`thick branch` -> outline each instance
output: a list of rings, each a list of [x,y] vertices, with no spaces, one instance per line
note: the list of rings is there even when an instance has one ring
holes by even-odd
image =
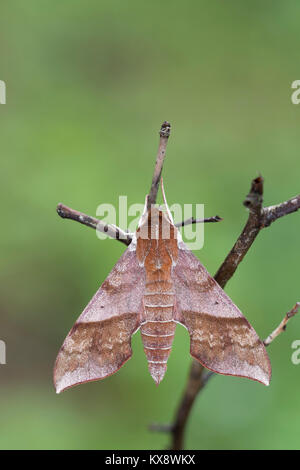
[[[117,240],[123,243],[128,246],[132,241],[131,235],[125,232],[121,229],[112,225],[107,224],[104,222],[98,219],[85,214],[70,208],[66,206],[61,203],[59,203],[57,207],[57,212],[60,217],[70,219],[78,222],[84,225],[88,226],[108,235],[108,236]]]
[[[279,218],[297,211],[300,207],[300,195],[296,197],[275,206],[271,206],[264,208],[262,207],[263,185],[263,178],[260,176],[252,181],[251,187],[250,191],[243,204],[249,209],[249,214],[247,222],[242,232],[237,241],[217,272],[215,278],[219,285],[223,288],[235,272],[239,264],[243,259],[262,228],[270,226],[273,222]]]
[[[298,209],[295,207],[299,204],[298,197],[279,205],[263,209],[262,205],[263,187],[263,178],[260,176],[252,181],[250,191],[243,204],[249,209],[249,215],[245,226],[237,241],[214,277],[221,287],[224,288],[227,282],[233,275],[254,241],[261,229],[269,225],[278,218],[291,213]],[[187,384],[182,398],[176,413],[174,423],[170,427],[172,435],[172,449],[178,450],[183,448],[185,428],[194,402],[198,394],[204,387],[208,379],[215,374],[210,372],[203,374],[203,366],[195,360],[193,360]],[[264,341],[267,346],[284,329],[289,318],[295,314],[299,305],[297,303],[293,310],[287,314],[284,320],[274,332]]]
[[[249,217],[243,230],[230,252],[225,259],[215,276],[215,279],[223,289],[224,288],[229,279],[233,276],[238,266],[250,248],[261,228],[262,199],[263,191],[263,178],[260,176],[252,181],[250,191],[243,204],[249,209]]]
[[[165,121],[162,125],[160,131],[160,138],[159,145],[155,167],[153,175],[152,182],[147,202],[147,209],[150,209],[156,202],[163,166],[166,150],[166,148],[170,134],[171,126],[169,122]]]

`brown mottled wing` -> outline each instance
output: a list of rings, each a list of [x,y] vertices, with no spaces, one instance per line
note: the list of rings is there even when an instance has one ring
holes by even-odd
[[[271,365],[264,346],[255,331],[240,311],[194,255],[182,244],[185,249],[179,249],[178,262],[173,271],[173,280],[175,285],[176,299],[176,319],[188,329],[191,342],[191,355],[207,368],[221,374],[244,377],[258,381],[269,386],[271,375]]]
[[[142,309],[142,298],[144,290],[144,271],[138,264],[135,251],[128,248],[120,259],[76,322],[66,338],[58,354],[54,370],[54,382],[57,393],[77,384],[105,378],[118,370],[132,356],[131,343],[131,336],[140,326],[140,313]]]

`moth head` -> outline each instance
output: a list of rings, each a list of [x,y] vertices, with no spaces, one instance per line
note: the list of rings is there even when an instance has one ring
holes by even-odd
[[[171,213],[170,212],[168,207],[161,206],[157,206],[153,205],[149,210],[148,207],[148,195],[146,195],[144,209],[138,223],[138,228],[139,228],[145,225],[150,225],[150,223],[155,225],[159,223],[159,220],[164,220],[162,221],[167,222],[174,225]]]
[[[154,206],[149,209],[147,209],[147,203],[146,201],[145,208],[143,214],[142,214],[138,224],[138,232],[141,232],[141,230],[145,230],[148,227],[158,226],[161,218],[162,217],[160,208]],[[146,196],[146,200],[147,202],[147,198]]]
[[[146,196],[145,201],[144,209],[138,224],[137,235],[139,238],[148,239],[167,239],[175,237],[177,240],[181,239],[180,235],[177,230],[174,226],[174,221],[166,199],[163,183],[163,181],[161,178],[161,186],[164,203],[164,205],[158,207],[154,205],[149,209],[148,206],[148,195]]]

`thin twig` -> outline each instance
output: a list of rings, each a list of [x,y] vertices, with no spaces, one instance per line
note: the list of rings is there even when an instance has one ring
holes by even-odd
[[[277,337],[284,331],[285,331],[287,324],[291,318],[297,314],[300,307],[300,302],[297,302],[293,308],[288,312],[286,314],[281,322],[278,326],[263,342],[265,346],[266,346],[270,345],[273,340]]]
[[[203,223],[214,223],[222,221],[223,219],[217,215],[216,216],[202,219],[196,219],[193,217],[192,217],[181,222],[175,224],[175,226],[179,228],[185,226],[192,224]]]
[[[166,148],[168,141],[169,135],[170,137],[171,126],[169,122],[165,121],[162,125],[160,131],[160,138],[159,145],[155,167],[153,175],[152,182],[150,190],[147,201],[147,208],[148,210],[156,203],[157,195],[159,187],[164,160],[166,152]]]
[[[262,223],[264,227],[268,227],[276,220],[281,217],[297,211],[300,209],[300,195],[297,196],[277,205],[267,207],[263,209],[263,218]]]
[[[121,229],[112,225],[107,224],[104,222],[98,219],[85,214],[70,208],[66,206],[61,203],[59,203],[57,207],[57,212],[60,217],[70,219],[95,229],[98,231],[106,234],[110,237],[119,241],[128,246],[131,243],[132,239],[131,235],[125,232]]]

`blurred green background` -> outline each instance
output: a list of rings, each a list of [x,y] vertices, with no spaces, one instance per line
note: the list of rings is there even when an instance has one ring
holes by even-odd
[[[143,202],[150,185],[161,122],[166,119],[173,123],[164,170],[168,203],[205,203],[205,216],[220,215],[225,221],[205,226],[205,248],[195,253],[213,275],[236,239],[248,216],[242,202],[249,189],[251,179],[261,173],[265,179],[265,205],[276,204],[299,193],[300,106],[291,104],[291,83],[299,78],[299,27],[300,5],[297,1],[255,0],[250,2],[228,1],[104,1],[12,0],[1,4],[0,33],[0,78],[7,84],[7,105],[0,105],[1,179],[1,221],[0,338],[7,344],[7,364],[0,366],[0,448],[163,449],[168,445],[168,436],[147,431],[151,422],[170,422],[186,381],[190,361],[187,331],[178,326],[166,376],[158,388],[149,375],[139,333],[133,339],[133,357],[119,372],[103,381],[86,384],[56,396],[52,382],[52,370],[57,352],[69,329],[123,252],[123,246],[111,240],[99,241],[92,229],[58,218],[55,209],[59,201],[93,216],[99,203],[118,204],[118,195],[128,195],[128,203]],[[300,318],[295,318],[284,333],[268,349],[273,368],[272,382],[269,388],[249,380],[219,376],[214,378],[196,402],[187,431],[186,447],[190,449],[299,448],[299,402],[300,368],[291,363],[291,343],[300,337]],[[300,216],[296,213],[278,221],[261,233],[226,290],[262,337],[267,336],[299,298],[299,238]]]

